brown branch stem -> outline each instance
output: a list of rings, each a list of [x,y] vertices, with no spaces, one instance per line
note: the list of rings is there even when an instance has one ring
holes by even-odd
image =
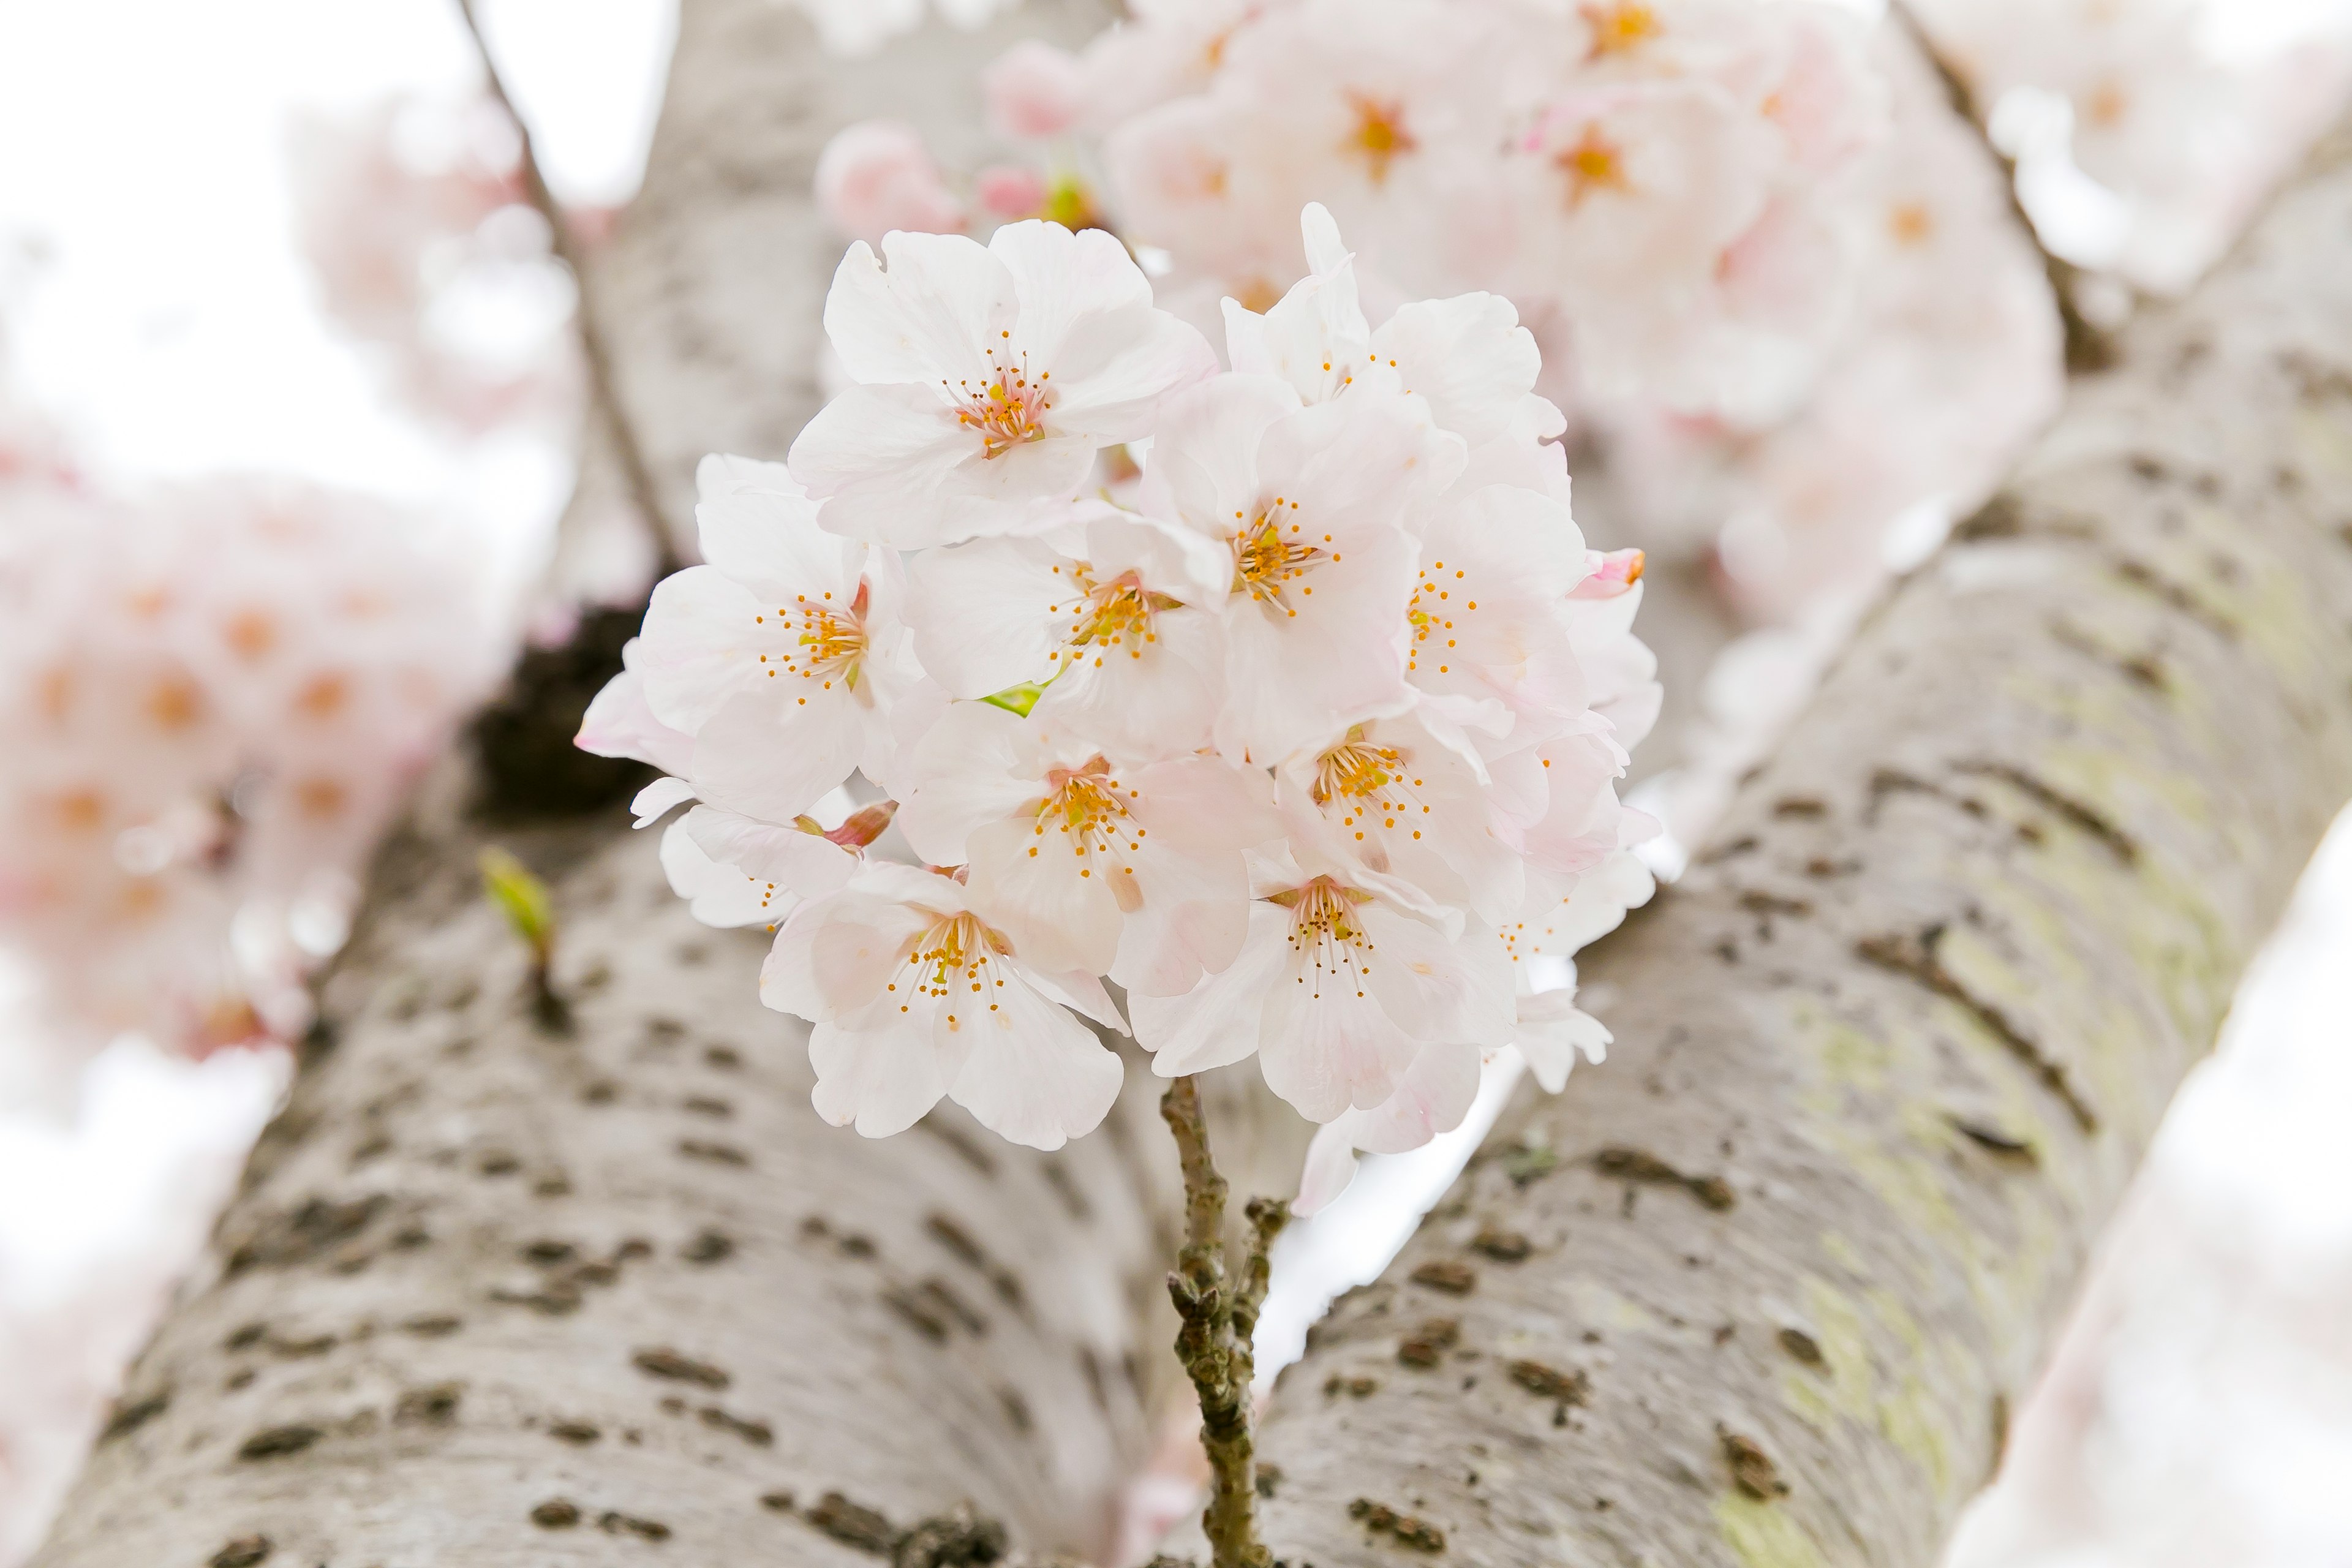
[[[672,574],[684,565],[676,544],[680,533],[666,512],[647,458],[621,401],[613,355],[603,331],[592,273],[562,205],[544,179],[529,125],[514,103],[478,20],[474,0],[457,0],[458,7],[482,62],[489,89],[517,132],[525,197],[549,226],[552,251],[572,274],[576,289],[575,327],[588,376],[592,401],[606,427],[632,500],[654,537],[656,580]]]
[[[1195,1388],[1202,1412],[1202,1440],[1212,1471],[1211,1495],[1202,1519],[1215,1568],[1268,1568],[1271,1559],[1258,1534],[1252,1388],[1255,1371],[1253,1335],[1270,1277],[1269,1247],[1289,1216],[1286,1202],[1254,1198],[1246,1207],[1252,1239],[1237,1279],[1225,1268],[1224,1220],[1228,1184],[1213,1166],[1197,1082],[1186,1075],[1173,1079],[1162,1101],[1162,1114],[1177,1142],[1186,1193],[1186,1239],[1167,1285],[1181,1321],[1174,1348]]]

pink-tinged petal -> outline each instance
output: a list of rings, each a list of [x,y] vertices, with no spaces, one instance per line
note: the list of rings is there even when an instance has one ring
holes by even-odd
[[[1169,395],[1216,374],[1215,353],[1196,329],[1167,313],[1144,306],[1078,318],[1073,321],[1054,363],[1047,426],[1057,433],[1081,434],[1101,443],[1134,440],[1152,433],[1155,410]]]
[[[1147,848],[1134,859],[1137,899],[1129,911],[1110,973],[1132,994],[1163,997],[1180,995],[1234,963],[1247,936],[1252,904],[1244,849],[1270,839],[1278,826],[1264,799],[1264,783],[1214,760],[1195,758],[1148,768],[1135,775],[1135,810]]]
[[[922,553],[913,563],[908,611],[918,655],[927,672],[956,699],[978,700],[1054,673],[1055,632],[1077,618],[1079,587],[1071,570],[1052,550],[1033,540],[982,540]]]
[[[1388,1099],[1418,1049],[1418,1042],[1398,1027],[1352,970],[1319,971],[1312,965],[1274,985],[1265,1003],[1260,1063],[1267,1086],[1310,1121],[1327,1122],[1351,1108],[1368,1109]],[[1381,958],[1376,951],[1371,961],[1377,969]]]
[[[772,698],[760,690],[731,700],[704,724],[697,736],[690,774],[706,802],[770,822],[787,823],[806,811],[855,771],[869,729],[880,722],[879,717],[838,683],[834,690],[817,690],[806,697]]]
[[[967,226],[964,210],[946,185],[919,133],[912,127],[897,121],[869,121],[850,124],[835,134],[819,155],[814,186],[819,206],[838,231],[861,241],[880,242],[894,229],[954,234]]]
[[[1137,1042],[1154,1054],[1153,1071],[1168,1079],[1243,1060],[1260,1047],[1268,991],[1291,984],[1287,973],[1289,918],[1286,911],[1263,903],[1251,906],[1247,935],[1239,956],[1226,970],[1209,975],[1182,997],[1160,997],[1131,994],[1128,1004]]]
[[[662,722],[653,712],[645,693],[642,638],[631,638],[623,649],[625,668],[601,689],[587,710],[574,744],[592,754],[640,760],[671,774],[684,773],[691,763],[692,736]]]
[[[1268,430],[1297,409],[1297,395],[1286,384],[1267,377],[1224,375],[1172,395],[1162,405],[1142,491],[1144,510],[1159,518],[1188,528],[1220,543],[1230,539],[1259,500],[1257,452]]]
[[[1182,846],[1188,855],[1203,856],[1217,848],[1236,849],[1255,847],[1279,837],[1283,825],[1275,809],[1270,784],[1264,774],[1208,757],[1185,757],[1137,771],[1138,818],[1152,832]]]
[[[1349,541],[1339,560],[1314,568],[1307,584],[1288,590],[1283,602],[1262,603],[1245,595],[1234,595],[1226,616],[1226,704],[1217,721],[1218,746],[1230,756],[1269,765],[1352,724],[1407,708],[1405,608],[1411,571],[1412,544],[1399,530],[1366,531]]]
[[[1025,353],[1033,369],[1052,372],[1056,384],[1074,377],[1066,369],[1066,343],[1073,331],[1108,314],[1129,321],[1129,335],[1138,330],[1127,312],[1151,310],[1151,286],[1122,243],[1099,228],[1074,232],[1056,223],[1034,219],[1003,225],[992,236],[987,249],[1010,276],[1018,306],[1018,324],[1011,323],[1015,349]]]
[[[1132,996],[1171,997],[1185,994],[1208,976],[1232,966],[1246,940],[1250,903],[1244,891],[1237,897],[1200,896],[1213,890],[1172,886],[1172,879],[1161,876],[1148,884],[1141,908],[1129,915],[1120,931],[1118,952],[1107,973]]]
[[[1459,473],[1467,455],[1462,440],[1431,424],[1427,405],[1417,399],[1360,385],[1341,399],[1303,409],[1267,430],[1258,454],[1260,487],[1266,500],[1276,493],[1321,508],[1336,538],[1347,531],[1401,522],[1407,506],[1416,496],[1441,493]]]
[[[1015,952],[1025,962],[1045,971],[1107,972],[1118,953],[1122,912],[1113,880],[1125,873],[1108,855],[1078,853],[1069,834],[1049,818],[1015,818],[995,822],[970,834],[970,891],[975,908],[1010,937]]]
[[[1621,925],[1627,910],[1645,904],[1655,892],[1655,880],[1640,858],[1621,848],[1579,879],[1565,900],[1528,913],[1519,944],[1529,951],[1569,956]]]
[[[1127,1020],[1118,1009],[1098,976],[1082,972],[1045,973],[1014,960],[1014,967],[1044,997],[1121,1035],[1132,1034]]]
[[[1541,367],[1541,355],[1532,334],[1518,324],[1517,311],[1498,295],[1478,293],[1403,305],[1371,338],[1373,355],[1384,363],[1392,362],[1403,390],[1426,399],[1438,424],[1475,447],[1507,434],[1533,389]]]
[[[634,817],[633,827],[641,829],[651,825],[677,805],[697,797],[694,786],[687,781],[672,777],[663,777],[646,786],[633,799],[630,809]]]
[[[1396,1155],[1423,1147],[1438,1136],[1459,1128],[1476,1098],[1482,1077],[1482,1056],[1477,1048],[1449,1042],[1424,1045],[1388,1100],[1371,1110],[1351,1112],[1341,1120],[1356,1147],[1367,1152]]]
[[[1222,541],[1172,522],[1131,512],[1095,512],[1085,521],[1083,552],[1103,580],[1134,572],[1147,587],[1195,605],[1219,603],[1229,589],[1232,568],[1231,552]]]
[[[775,660],[794,647],[793,636],[775,609],[715,567],[704,565],[677,573],[656,586],[638,643],[645,700],[657,720],[678,731],[696,735],[719,710],[740,694],[765,683],[767,669],[782,668]]]
[[[1631,590],[1643,577],[1646,563],[1645,552],[1638,549],[1626,549],[1610,552],[1588,552],[1589,574],[1576,586],[1570,596],[1580,600],[1602,600],[1614,598]]]
[[[794,826],[780,826],[707,805],[698,806],[681,820],[685,832],[706,855],[748,877],[801,898],[811,898],[836,890],[847,883],[859,864],[859,856],[823,836]]]
[[[1613,1037],[1599,1021],[1575,1007],[1573,988],[1518,998],[1515,1043],[1547,1093],[1561,1091],[1580,1055],[1596,1064],[1601,1061]]]
[[[986,350],[1014,322],[1019,310],[1013,279],[1001,261],[985,247],[962,236],[898,232],[882,241],[887,271],[862,240],[845,253],[827,296],[824,316],[827,335],[851,379],[863,384],[914,384],[936,394],[941,384],[981,383],[988,377]],[[796,459],[793,470],[808,482]]]
[[[1229,297],[1223,301],[1229,361],[1235,373],[1276,377],[1290,384],[1306,403],[1328,401],[1370,367],[1370,331],[1360,304],[1351,258],[1326,208],[1310,203],[1301,216],[1310,272],[1262,317]]]
[[[958,1047],[966,1054],[949,1093],[982,1123],[1013,1143],[1051,1151],[1097,1127],[1117,1098],[1124,1076],[1120,1058],[1066,1011],[1048,1000],[1016,975],[993,977],[984,996],[949,997],[937,1004],[932,1037],[945,1049]]]
[[[929,531],[921,521],[880,519],[878,528],[845,523],[837,499],[854,494],[870,512],[877,496],[884,502],[916,506],[960,464],[981,458],[982,443],[937,389],[907,384],[852,387],[820,409],[795,438],[791,452],[791,470],[813,496],[835,501],[819,512],[820,523],[832,532],[877,539]]]
[[[949,708],[911,748],[911,761],[901,782],[908,785],[897,822],[910,846],[930,865],[955,866],[969,860],[968,838],[977,829],[1034,805],[1045,794],[1041,784],[1023,770],[1023,720],[991,704],[963,703]]]
[[[758,924],[772,925],[785,917],[798,901],[793,894],[748,876],[737,868],[712,859],[694,840],[683,818],[667,829],[660,845],[660,861],[673,892],[689,901],[689,912],[701,923],[719,928],[733,928]]]
[[[761,970],[761,995],[764,1005],[813,1021],[859,1012],[881,997],[904,1000],[885,990],[909,940],[920,931],[924,919],[872,888],[887,886],[867,868],[866,885],[811,900],[796,908],[782,925]]]
[[[1044,169],[1024,164],[994,164],[982,168],[974,177],[974,192],[982,208],[1001,218],[1009,220],[1032,217],[1043,209],[1052,195],[1052,185]]]
[[[883,905],[869,911],[871,922],[846,912],[827,921],[809,934],[809,961],[826,1016],[838,1018],[859,1013],[873,1005],[902,1008],[910,1003],[906,985],[889,988],[905,965],[904,955],[919,925],[896,908]]]
[[[1152,618],[1152,642],[1141,648],[1084,647],[1066,658],[1067,668],[1051,682],[1034,712],[1099,742],[1116,754],[1143,759],[1194,753],[1211,742],[1213,722],[1224,698],[1226,660],[1223,624],[1213,612],[1188,607],[1157,612]]]
[[[926,1008],[899,1016],[895,1003],[882,1003],[855,1019],[815,1023],[810,1037],[810,1059],[818,1076],[811,1099],[819,1114],[834,1126],[853,1125],[863,1137],[878,1138],[907,1130],[937,1104],[961,1064],[960,1058],[942,1059]]]
[[[737,490],[704,499],[696,507],[700,546],[706,562],[770,605],[789,605],[801,594],[814,598],[831,592],[845,605],[853,595],[866,554],[865,548],[817,527],[817,504],[802,495],[751,490]]]
[[[1358,915],[1371,943],[1371,957],[1364,966],[1368,985],[1389,1018],[1417,1040],[1443,1040],[1479,1047],[1497,1047],[1508,1042],[1512,1027],[1515,984],[1508,955],[1492,931],[1475,926],[1452,941],[1431,925],[1391,911],[1377,902],[1361,907]]]
[[[982,70],[981,79],[990,126],[998,134],[1013,140],[1042,140],[1056,136],[1075,127],[1085,108],[1089,77],[1084,61],[1068,51],[1034,38],[1013,45]]]
[[[1311,1141],[1302,1173],[1299,1192],[1290,1205],[1293,1215],[1308,1218],[1327,1207],[1350,1185],[1357,1170],[1357,1152],[1342,1126],[1345,1117],[1319,1127]]]

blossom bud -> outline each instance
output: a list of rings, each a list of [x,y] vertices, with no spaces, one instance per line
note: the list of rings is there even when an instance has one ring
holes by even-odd
[[[984,70],[982,80],[990,125],[999,134],[1016,140],[1044,140],[1058,135],[1076,123],[1083,109],[1084,72],[1080,60],[1068,52],[1034,38],[1013,46]]]
[[[917,131],[897,121],[867,121],[845,127],[829,142],[818,161],[814,186],[819,204],[835,226],[851,237],[877,241],[892,230],[937,233],[961,233],[967,225],[964,208],[948,188]]]
[[[1629,591],[1643,575],[1646,553],[1637,548],[1609,552],[1587,552],[1591,573],[1571,591],[1570,597],[1580,600],[1599,600],[1615,598]]]
[[[1037,216],[1045,210],[1052,193],[1050,183],[1041,170],[1023,165],[1004,164],[985,167],[976,178],[976,191],[981,206],[1002,219],[1013,220]]]

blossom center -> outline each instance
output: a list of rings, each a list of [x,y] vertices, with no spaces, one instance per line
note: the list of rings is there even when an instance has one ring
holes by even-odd
[[[1405,125],[1402,102],[1377,100],[1367,94],[1352,92],[1347,95],[1356,121],[1348,142],[1349,148],[1367,159],[1374,185],[1383,184],[1392,160],[1415,150],[1419,144]]]
[[[1144,587],[1138,574],[1130,571],[1107,582],[1097,583],[1087,562],[1073,563],[1071,572],[1081,592],[1063,642],[1072,650],[1097,647],[1093,661],[1098,668],[1108,648],[1124,647],[1131,658],[1140,658],[1145,646],[1157,641],[1152,618],[1160,612],[1181,606],[1174,597]],[[1049,607],[1053,613],[1061,614],[1064,606],[1057,605]],[[1058,650],[1047,657],[1058,660],[1061,655]],[[1074,654],[1074,662],[1084,659],[1084,654]]]
[[[1406,612],[1410,640],[1407,654],[1409,674],[1423,671],[1425,660],[1436,674],[1450,674],[1457,646],[1456,616],[1475,616],[1478,609],[1477,586],[1467,582],[1466,569],[1458,565],[1449,569],[1441,558],[1419,568]]]
[[[1294,519],[1285,522],[1285,512],[1297,512],[1298,503],[1276,498],[1271,506],[1253,519],[1234,535],[1235,571],[1232,592],[1247,594],[1261,605],[1270,605],[1295,617],[1298,611],[1289,602],[1288,590],[1326,560],[1337,562],[1340,557],[1304,540],[1302,524]],[[1313,587],[1300,584],[1301,596],[1311,595]]]
[[[1570,184],[1569,205],[1573,209],[1596,189],[1628,189],[1622,148],[1602,136],[1597,125],[1587,124],[1577,142],[1558,153],[1552,162],[1568,178]]]
[[[992,994],[1006,984],[995,961],[1009,954],[1009,948],[1001,936],[972,913],[945,915],[910,940],[904,966],[888,988],[900,995],[900,1013],[911,1010],[910,994],[947,1003],[944,1017],[950,1031],[960,1030],[963,1023],[976,1016],[983,1001],[989,1013],[999,1009]]]
[[[1350,831],[1366,863],[1377,870],[1388,869],[1388,858],[1383,840],[1366,838],[1373,826],[1387,831],[1404,827],[1416,841],[1423,837],[1419,822],[1433,812],[1415,794],[1424,781],[1411,774],[1409,755],[1401,748],[1370,742],[1360,725],[1339,744],[1322,753],[1309,794],[1318,808],[1335,814],[1340,828]]]
[[[960,379],[954,395],[961,405],[956,415],[960,424],[979,433],[983,442],[983,460],[992,460],[1014,447],[1046,438],[1044,416],[1051,406],[1046,385],[1051,372],[1031,374],[1025,352],[1015,357],[1008,349],[990,351],[991,375],[978,385]]]
[[[1917,246],[1925,243],[1935,234],[1934,216],[1923,203],[1905,203],[1897,205],[1889,215],[1888,227],[1895,242],[1906,246]]]
[[[1270,901],[1291,910],[1293,925],[1287,942],[1302,963],[1296,981],[1311,988],[1310,995],[1320,1001],[1326,987],[1351,984],[1358,997],[1363,996],[1362,980],[1369,973],[1368,960],[1373,946],[1355,913],[1356,906],[1370,901],[1370,894],[1344,886],[1328,877],[1318,877],[1301,886],[1272,895]]]
[[[772,678],[782,673],[820,682],[824,689],[831,689],[836,680],[854,692],[856,689],[867,644],[866,618],[870,600],[870,586],[861,579],[853,601],[846,607],[836,605],[831,592],[821,592],[814,601],[806,594],[796,595],[795,603],[775,612],[793,637],[792,651],[760,656]]]
[[[1076,770],[1055,768],[1046,776],[1048,794],[1035,807],[1034,837],[1043,841],[1051,826],[1066,837],[1072,854],[1080,861],[1079,877],[1092,879],[1098,862],[1121,909],[1131,913],[1141,902],[1131,868],[1122,863],[1126,854],[1139,852],[1146,830],[1135,823],[1129,804],[1139,793],[1121,784],[1099,754]],[[1043,845],[1032,845],[1028,854],[1035,858]]]
[[[1664,31],[1653,5],[1636,0],[1620,0],[1614,4],[1585,5],[1582,11],[1592,31],[1592,52],[1596,57],[1629,52]]]

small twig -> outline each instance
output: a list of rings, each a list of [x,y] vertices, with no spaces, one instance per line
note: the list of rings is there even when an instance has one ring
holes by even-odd
[[[2011,212],[2042,256],[2063,324],[2066,368],[2073,374],[2091,374],[2111,367],[2116,355],[2110,336],[2083,315],[2076,299],[2085,271],[2050,251],[2018,194],[2016,163],[1991,142],[1987,117],[1966,79],[1943,58],[1907,0],[1897,0],[1888,7],[1891,23],[1902,29],[1940,80],[1956,114],[1977,130],[1988,152],[2000,169]]]
[[[517,132],[525,197],[549,226],[553,251],[572,275],[576,293],[575,325],[590,382],[592,399],[605,424],[631,496],[654,536],[656,580],[670,575],[683,566],[676,544],[678,534],[663,507],[651,467],[620,399],[614,361],[603,331],[591,272],[564,212],[544,179],[530,132],[510,96],[477,16],[475,0],[457,0],[458,7],[482,62],[490,91]]]
[[[1269,1276],[1267,1251],[1288,1215],[1286,1203],[1255,1199],[1246,1207],[1254,1237],[1237,1289],[1226,1277],[1223,1230],[1227,1184],[1213,1164],[1197,1083],[1187,1075],[1174,1079],[1162,1100],[1162,1114],[1176,1140],[1185,1180],[1187,1237],[1167,1284],[1181,1321],[1175,1349],[1194,1386],[1202,1412],[1202,1440],[1212,1471],[1211,1495],[1202,1520],[1213,1551],[1213,1568],[1269,1568],[1271,1556],[1258,1538],[1252,1401],[1254,1358],[1251,1340]]]

